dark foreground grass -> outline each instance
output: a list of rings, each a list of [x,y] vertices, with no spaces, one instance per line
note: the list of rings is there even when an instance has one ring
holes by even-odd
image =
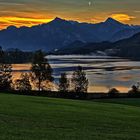
[[[140,140],[140,99],[122,99],[106,100],[86,101],[67,100],[61,99],[57,99],[42,97],[33,97],[3,94],[0,94],[0,140]]]

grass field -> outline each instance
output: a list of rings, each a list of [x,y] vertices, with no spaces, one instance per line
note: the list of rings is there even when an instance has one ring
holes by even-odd
[[[140,99],[121,99],[105,100],[85,101],[67,100],[61,99],[57,99],[42,97],[34,97],[22,96],[6,94],[0,94],[0,140],[140,140]]]

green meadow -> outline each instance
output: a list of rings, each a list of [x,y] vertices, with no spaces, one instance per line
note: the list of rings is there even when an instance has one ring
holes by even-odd
[[[0,96],[0,140],[140,140],[140,99],[110,99],[102,100],[84,101],[61,99],[50,98],[44,97],[37,97],[6,94],[1,93]]]

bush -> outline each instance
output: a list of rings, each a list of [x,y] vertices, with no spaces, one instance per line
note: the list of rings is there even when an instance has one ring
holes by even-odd
[[[108,93],[109,97],[118,97],[120,92],[118,92],[120,91],[115,88],[111,88],[113,89],[110,89]]]

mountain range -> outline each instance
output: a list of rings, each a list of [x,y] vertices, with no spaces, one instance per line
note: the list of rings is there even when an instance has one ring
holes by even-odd
[[[85,42],[85,44],[91,42],[97,43],[109,41],[110,42],[114,42],[119,41],[119,40],[128,38],[139,32],[140,32],[140,26],[134,25],[129,25],[121,23],[111,18],[109,18],[104,22],[94,24],[88,23],[80,23],[76,21],[68,21],[57,17],[49,23],[38,25],[31,27],[22,27],[18,28],[14,26],[10,26],[5,29],[0,31],[0,45],[5,49],[13,48],[17,48],[26,51],[31,51],[41,49],[47,51],[59,50],[59,49],[70,45],[71,43],[76,42],[84,45]]]

